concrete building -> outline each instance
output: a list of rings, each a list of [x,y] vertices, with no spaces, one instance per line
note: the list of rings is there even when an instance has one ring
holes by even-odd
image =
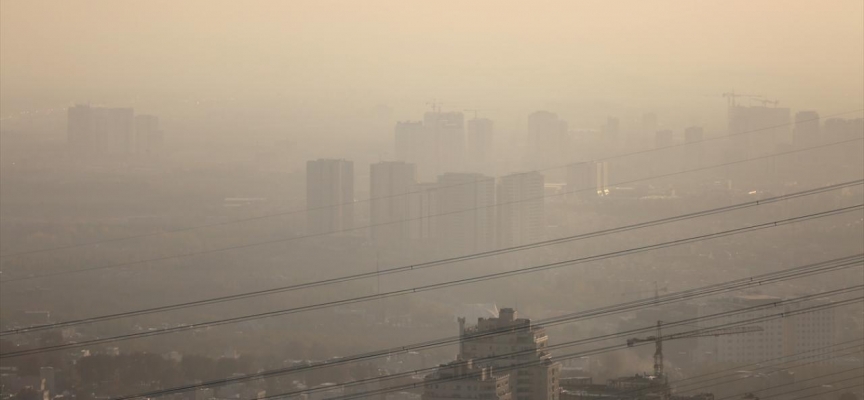
[[[439,176],[435,202],[438,216],[431,221],[441,250],[450,255],[467,254],[488,250],[494,246],[495,234],[495,179],[481,174],[469,173],[447,173]]]
[[[824,349],[811,353],[814,360],[824,359],[829,363],[835,336],[834,310],[830,308],[793,315],[788,317],[757,323],[764,331],[744,334],[699,338],[697,345],[697,361],[708,362],[753,363],[813,350],[819,348]],[[704,316],[722,312],[763,305],[768,305],[783,300],[779,297],[762,295],[740,295],[707,302],[698,306],[698,316]],[[705,323],[705,327],[713,326],[772,315],[782,312],[791,312],[801,308],[813,306],[812,302],[807,304],[796,303],[780,307],[768,307],[737,315],[713,320]]]
[[[434,174],[439,175],[451,172],[463,172],[465,167],[465,126],[463,112],[446,112],[436,111],[425,113],[423,122],[425,133],[431,140],[432,146],[423,150],[434,152]]]
[[[429,182],[427,183],[418,183],[412,186],[410,190],[408,206],[408,213],[410,221],[408,223],[408,236],[412,241],[419,242],[428,242],[434,240],[437,236],[437,227],[438,223],[436,215],[439,213],[438,194],[438,182]]]
[[[495,373],[492,367],[480,367],[473,364],[472,360],[460,359],[440,366],[437,371],[425,377],[422,400],[480,399],[491,400],[511,400],[512,396],[509,375],[505,373]]]
[[[528,130],[529,138],[534,144],[533,162],[531,163],[532,169],[543,169],[548,181],[559,181],[563,176],[561,169],[549,169],[553,167],[561,166],[570,162],[570,152],[571,144],[567,122],[558,118],[557,114],[546,111],[538,111],[528,115]]]
[[[99,154],[127,154],[133,152],[134,136],[134,110],[130,108],[116,108],[94,107],[87,105],[77,105],[67,109],[67,139],[70,147],[77,151]]]
[[[492,120],[484,118],[475,118],[468,121],[467,126],[467,155],[466,166],[468,170],[475,172],[480,172],[486,174],[494,174],[494,168],[493,164],[494,156],[494,124]]]
[[[460,346],[460,356],[464,359],[473,359],[478,365],[491,366],[501,371],[510,371],[510,387],[515,400],[558,400],[559,392],[561,364],[553,361],[547,350],[548,335],[542,326],[532,325],[530,319],[518,318],[515,309],[502,307],[497,318],[479,318],[475,326],[466,326],[465,318],[459,318]]]
[[[544,176],[538,172],[530,172],[509,175],[501,178],[497,190],[497,243],[499,248],[516,246],[541,241],[544,236],[545,221],[544,206]]]
[[[401,245],[409,238],[410,198],[409,194],[416,183],[415,177],[416,169],[415,165],[399,161],[383,162],[370,165],[370,203],[371,235],[374,242],[379,245]]]
[[[333,159],[320,159],[307,162],[306,171],[306,185],[307,213],[307,231],[311,234],[334,232],[353,228],[354,216],[353,202],[354,198],[354,169],[352,161]]]

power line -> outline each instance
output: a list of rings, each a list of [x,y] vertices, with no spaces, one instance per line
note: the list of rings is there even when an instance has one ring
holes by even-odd
[[[628,231],[699,217],[757,206],[859,185],[864,184],[864,178],[859,180],[841,183],[820,188],[812,189],[769,198],[741,203],[629,225],[560,238],[501,249],[398,267],[299,284],[201,300],[86,318],[26,328],[12,329],[0,332],[0,337],[13,334],[46,330],[116,319],[213,304],[315,287],[347,282],[379,276],[413,271],[460,261],[477,259],[501,254],[568,242]]]
[[[864,209],[864,204],[857,205],[754,225],[750,226],[680,239],[592,256],[474,277],[375,294],[280,310],[247,315],[212,321],[143,332],[133,333],[75,343],[64,344],[14,352],[0,355],[0,359],[42,352],[81,347],[97,344],[172,333],[257,319],[279,316],[347,304],[351,304],[376,299],[393,297],[457,286],[558,268],[653,250],[764,229],[831,216]]]
[[[29,280],[94,271],[111,269],[154,262],[241,249],[249,248],[277,243],[281,243],[344,232],[366,229],[374,227],[403,223],[422,219],[439,217],[464,213],[513,204],[552,197],[572,194],[595,189],[593,188],[583,188],[574,191],[562,192],[495,204],[419,217],[402,219],[401,220],[350,228],[323,233],[297,236],[270,240],[239,245],[166,256],[94,267],[71,270],[65,270],[10,279],[0,280],[0,286],[4,283]],[[657,179],[744,163],[827,147],[864,140],[863,137],[854,139],[763,156],[698,168],[615,183],[616,185],[627,184]]]
[[[797,400],[809,398],[816,396],[830,394],[828,393],[833,393],[858,387],[862,386],[862,384],[857,384],[853,385],[840,388],[835,389],[830,391],[813,394],[804,396],[796,397],[789,400]]]
[[[420,192],[406,192],[332,205],[308,208],[264,215],[260,216],[217,223],[199,225],[163,231],[84,243],[18,252],[9,254],[0,254],[0,258],[8,258],[40,253],[83,247],[114,242],[159,236],[168,234],[247,222],[338,207],[355,205],[359,203],[419,193]],[[766,131],[782,127],[791,126],[797,123],[819,121],[820,117],[813,119],[786,123],[748,131],[718,136],[697,141],[680,143],[667,146],[659,147],[584,161],[518,173],[511,175],[520,175],[564,168],[575,165],[609,160],[670,149],[680,147],[698,144]],[[495,181],[496,177],[465,183],[444,186],[437,189],[443,189],[467,185],[471,185],[486,181]],[[825,116],[821,118],[831,118],[860,112],[864,109],[858,109]],[[340,231],[324,233],[326,234],[335,233]]]
[[[825,357],[821,355],[802,357],[803,359],[812,358],[818,358],[817,360],[782,367],[785,369],[797,368],[809,365],[818,364],[823,364],[828,360],[844,356],[862,353],[862,343],[858,343],[844,348],[834,348],[839,345],[824,346],[819,350],[829,349],[831,353],[853,349],[856,350],[829,357]],[[727,383],[732,382],[737,380],[708,383],[715,380],[739,375],[737,373],[733,373],[687,384],[681,385],[675,387],[676,392],[690,392],[698,390],[701,388],[717,386]],[[753,370],[757,370],[771,368],[778,368],[779,365],[798,360],[792,360],[774,365],[762,365],[766,361],[736,367],[722,371],[715,372],[703,375],[704,376],[712,375],[727,371],[734,370],[740,371],[743,368],[754,365],[761,365]],[[705,385],[691,389],[682,389],[696,384]],[[671,383],[674,383],[689,380],[695,378],[686,378],[688,379],[678,380]],[[859,342],[864,339],[856,339],[844,343],[855,342]],[[804,353],[814,352],[816,350],[811,350]],[[747,379],[745,377],[740,379]]]
[[[324,364],[285,368],[259,372],[254,374],[227,378],[180,387],[166,389],[122,397],[113,400],[120,400],[138,397],[151,397],[184,392],[204,387],[215,386],[300,372],[326,367],[344,364],[343,358],[336,361]],[[743,313],[762,308],[771,308],[786,304],[795,303],[819,298],[826,294],[814,294],[772,303],[754,306],[668,323],[668,327],[681,326],[695,322],[720,318]],[[847,304],[849,300],[819,305],[787,312],[758,317],[743,321],[735,321],[704,329],[712,330],[732,326],[746,325],[772,318],[783,318],[817,310],[836,307]],[[645,332],[652,332],[656,327],[650,326],[577,340],[546,347],[548,349],[569,347],[612,339]],[[413,376],[420,372],[436,369],[432,367],[388,376],[369,378],[365,380],[355,381],[342,386],[359,384],[380,380],[393,379],[406,375]],[[864,285],[834,290],[830,293],[841,294],[861,289]],[[522,350],[513,353],[488,357],[480,360],[500,358],[517,355],[526,352]],[[495,333],[495,335],[510,332],[512,328],[507,328]],[[611,346],[617,348],[628,348],[626,344]],[[488,336],[488,334],[470,336],[474,338]],[[289,395],[297,393],[284,393],[280,395]],[[308,392],[311,390],[304,390],[300,392]]]
[[[792,385],[796,385],[800,383],[816,380],[837,375],[843,374],[847,372],[864,369],[864,367],[857,367],[838,372],[818,376],[801,380],[791,384]],[[715,400],[725,400],[733,398],[736,398],[748,393],[757,393],[779,388],[791,386],[789,384],[782,384],[748,392],[741,393],[720,398]],[[804,388],[768,395],[760,397],[761,399],[775,397],[803,390],[811,389],[817,387],[821,387],[821,385]],[[859,375],[854,377],[837,381],[824,383],[823,384],[839,383],[853,379],[862,379],[863,377]]]
[[[864,297],[857,297],[828,304],[819,305],[788,312],[783,312],[756,318],[741,322],[733,322],[712,327],[707,329],[717,329],[727,327],[747,325],[756,323],[785,318],[801,314],[843,306],[862,301]],[[333,397],[327,400],[346,400],[410,389],[415,389],[431,384],[461,379],[460,376],[428,380],[418,383],[414,383],[374,390]],[[614,345],[555,357],[556,360],[563,360],[605,353],[629,348],[626,344],[621,345]],[[543,358],[529,362],[506,367],[495,368],[496,371],[510,371],[537,365],[541,365],[546,362]],[[279,394],[264,397],[263,399],[269,399],[311,391],[307,389],[298,391]],[[603,338],[629,335],[635,331],[625,332],[627,333],[604,335],[596,338]],[[117,398],[112,400],[125,400],[141,396],[152,396],[149,394]],[[640,331],[650,332],[657,327],[644,327]],[[650,342],[636,345],[650,345]],[[321,388],[317,390],[326,390],[332,388]],[[347,386],[352,383],[348,383],[340,386]],[[173,392],[167,392],[163,394],[170,394]]]

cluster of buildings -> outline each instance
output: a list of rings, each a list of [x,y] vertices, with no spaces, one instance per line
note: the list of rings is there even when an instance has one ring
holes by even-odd
[[[465,318],[459,318],[460,337],[459,352],[455,361],[442,365],[433,373],[425,377],[422,400],[467,399],[517,400],[559,400],[561,364],[552,360],[551,354],[547,351],[548,335],[543,327],[531,323],[531,319],[517,318],[517,312],[511,308],[502,308],[497,318],[479,318],[476,325],[467,327]]]
[[[163,139],[163,133],[159,126],[159,120],[157,116],[142,114],[136,115],[132,108],[119,108],[99,107],[88,105],[76,105],[67,109],[67,126],[68,144],[75,151],[88,154],[110,154],[114,155],[135,154],[151,154],[161,152]]]

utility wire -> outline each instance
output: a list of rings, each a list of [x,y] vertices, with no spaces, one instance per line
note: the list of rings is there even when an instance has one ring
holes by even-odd
[[[99,322],[103,321],[214,304],[291,291],[347,282],[375,277],[406,272],[468,260],[478,259],[507,253],[591,238],[664,224],[783,201],[796,198],[864,184],[864,178],[859,180],[846,182],[819,188],[808,190],[706,210],[597,231],[506,248],[404,266],[292,285],[213,298],[98,316],[26,328],[12,329],[0,332],[0,337],[12,334],[26,333]]]
[[[794,316],[811,312],[839,307],[858,302],[864,300],[863,296],[833,303],[814,306],[788,312],[784,312],[756,318],[741,322],[733,322],[708,328],[713,329],[746,325]],[[370,391],[360,392],[329,398],[328,400],[347,400],[398,391],[414,389],[437,383],[463,379],[463,376],[450,377],[424,380],[423,382],[407,384]],[[555,357],[556,360],[564,360],[599,354],[625,349],[631,346],[623,345],[614,345]],[[501,368],[496,368],[495,371],[511,371],[533,366],[540,366],[547,362],[544,358]],[[269,399],[302,393],[309,392],[309,389],[285,393],[265,397],[262,399]],[[650,332],[657,327],[644,327],[641,331]],[[142,395],[118,398],[113,400],[125,400]],[[654,343],[642,343],[635,346],[650,345]],[[332,389],[332,387],[314,389],[325,390]],[[613,334],[600,337],[616,336]]]
[[[779,388],[787,387],[791,385],[796,385],[800,383],[816,380],[842,374],[853,371],[864,369],[864,367],[857,367],[838,372],[826,374],[801,380],[791,384],[787,384],[777,385],[761,389],[748,392],[740,393],[733,395],[722,397],[715,400],[725,400],[733,398],[738,398],[748,393],[757,393]],[[770,398],[809,389],[820,387],[825,384],[830,384],[842,382],[854,379],[864,379],[861,375],[859,375],[854,377],[831,382],[827,382],[820,385],[783,392],[759,397],[761,399]]]
[[[331,235],[329,234],[359,230],[375,227],[397,224],[418,220],[460,214],[490,208],[547,198],[572,194],[596,189],[594,188],[583,188],[567,192],[562,192],[483,206],[418,217],[402,219],[395,221],[373,224],[316,234],[303,235],[211,249],[120,263],[78,269],[64,270],[15,278],[0,280],[0,285],[11,282],[22,281],[87,272],[111,269],[153,262],[242,249],[277,243],[289,242],[313,237]],[[657,179],[744,163],[822,148],[864,140],[864,138],[856,138],[849,140],[795,150],[709,166],[615,183],[615,185],[627,184]]]
[[[754,225],[742,228],[738,228],[638,247],[587,257],[473,277],[381,293],[280,310],[247,315],[212,321],[168,328],[152,331],[141,332],[96,339],[75,343],[71,343],[19,351],[0,355],[0,359],[41,352],[82,347],[97,344],[165,334],[239,322],[290,314],[347,304],[357,303],[376,299],[393,297],[463,285],[546,270],[561,268],[567,266],[659,249],[765,229],[841,214],[864,209],[864,204],[857,205]]]
[[[305,372],[317,366],[302,366],[299,367],[276,369],[243,376],[227,378],[185,386],[144,393],[115,399],[119,400],[137,397],[152,397],[183,392],[209,386],[215,386],[300,372]],[[759,309],[768,309],[781,306],[821,298],[829,293],[823,293],[790,299],[707,315],[669,323],[664,326],[670,327],[683,326],[690,323],[726,317],[744,313]],[[823,304],[793,311],[752,318],[748,320],[731,322],[716,326],[699,329],[693,332],[704,332],[732,326],[738,326],[761,322],[771,318],[781,318],[833,307],[838,307],[852,300],[845,300],[827,304]],[[551,346],[546,349],[569,347],[607,340],[645,332],[653,332],[657,327],[649,326],[620,332],[576,340]],[[342,386],[358,384],[381,380],[394,379],[399,377],[416,375],[421,372],[434,370],[438,367],[432,367],[389,376],[369,378],[365,380],[351,382]],[[501,358],[515,357],[527,351],[523,350],[512,353],[484,358],[479,361]],[[847,292],[860,290],[864,285],[833,290],[829,294],[843,294]],[[485,335],[471,335],[472,340]],[[331,363],[326,366],[333,366],[344,362]],[[326,390],[330,388],[320,388],[311,391]],[[505,330],[505,332],[512,332],[512,327]],[[281,395],[288,395],[296,393],[284,393]],[[303,390],[304,394],[311,390]]]
[[[332,205],[308,208],[264,215],[260,216],[216,223],[199,225],[150,233],[76,244],[4,254],[0,254],[0,258],[8,258],[54,251],[102,244],[164,235],[168,234],[247,222],[338,207],[355,205],[359,203],[420,193],[416,191],[376,197],[357,201],[348,202]],[[587,161],[571,163],[547,168],[518,173],[511,175],[521,175],[558,169],[581,164],[603,161],[659,151],[680,147],[727,139],[733,137],[752,134],[792,125],[796,123],[804,122],[819,121],[819,117],[815,119],[786,123],[753,130],[709,138],[691,142],[687,142],[605,157]],[[480,183],[486,181],[494,181],[496,177],[470,182],[444,186],[437,189],[443,189]],[[824,119],[862,112],[864,109],[858,109],[825,116]]]

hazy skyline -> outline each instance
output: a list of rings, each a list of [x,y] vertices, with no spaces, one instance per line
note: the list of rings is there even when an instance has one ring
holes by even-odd
[[[588,110],[670,111],[665,118],[711,125],[710,115],[722,112],[725,102],[719,95],[728,90],[765,95],[792,109],[817,109],[824,115],[863,108],[864,30],[860,21],[864,3],[854,0],[821,4],[806,2],[567,2],[442,2],[409,4],[397,2],[256,2],[254,6],[222,1],[212,2],[55,2],[10,0],[0,5],[0,75],[2,115],[65,106],[77,102],[130,106],[198,127],[217,116],[219,129],[240,129],[295,138],[321,134],[320,130],[349,126],[352,120],[367,118],[376,103],[393,107],[393,119],[414,118],[434,97],[443,101],[446,109],[478,108],[504,125],[524,123],[525,115],[512,116],[515,110],[550,109],[570,120],[573,128],[591,127],[601,121],[579,114]]]

